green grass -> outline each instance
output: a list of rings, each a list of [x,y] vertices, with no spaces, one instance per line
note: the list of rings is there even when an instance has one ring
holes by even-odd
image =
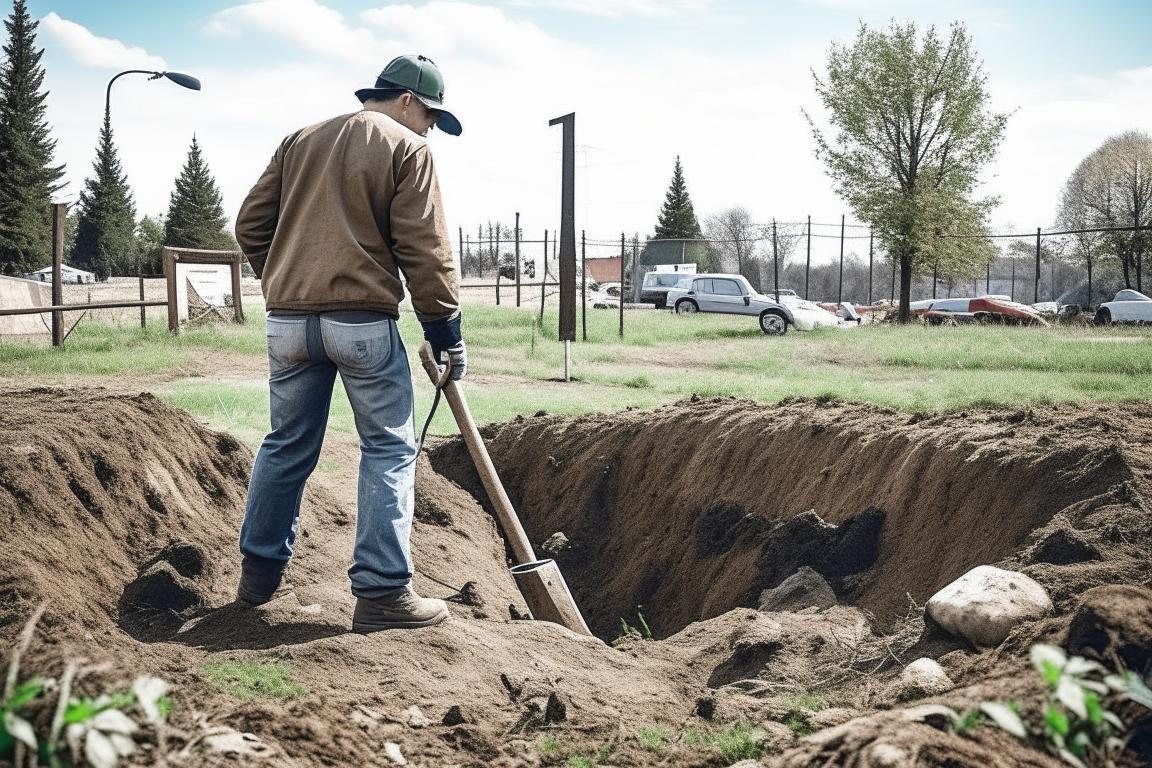
[[[669,733],[666,728],[659,726],[652,726],[638,729],[636,733],[637,738],[644,749],[651,752],[660,752],[664,750],[668,743]]]
[[[274,699],[289,699],[298,697],[307,693],[307,689],[295,682],[292,678],[291,668],[286,665],[273,662],[224,661],[208,663],[201,668],[201,675],[217,688],[241,699],[269,698]]]
[[[543,758],[551,758],[557,756],[560,751],[560,746],[557,738],[551,735],[547,735],[542,738],[538,744],[538,750]]]
[[[795,396],[866,401],[907,411],[954,410],[980,406],[1152,399],[1152,328],[1059,328],[872,326],[765,337],[750,318],[717,315],[675,316],[667,312],[628,311],[625,339],[617,337],[617,316],[613,312],[589,311],[587,341],[572,344],[574,382],[563,383],[563,346],[555,341],[556,312],[547,310],[542,330],[532,308],[465,306],[464,332],[470,352],[470,376],[463,386],[473,415],[480,424],[543,411],[565,415],[649,407],[690,396],[732,395],[768,402]],[[173,338],[157,320],[144,331],[128,323],[116,326],[85,319],[61,351],[41,343],[0,343],[0,376],[34,384],[126,375],[148,375],[149,388],[218,428],[231,430],[251,445],[257,443],[268,427],[263,315],[251,310],[245,326],[222,325],[191,330]],[[416,384],[417,428],[431,403],[431,389],[415,357],[422,331],[411,312],[404,313],[400,322]],[[353,424],[345,396],[335,393],[332,428],[351,431]],[[446,406],[433,421],[433,434],[455,434],[455,425]],[[214,377],[208,352],[230,354],[229,373]],[[235,369],[251,371],[247,378],[236,377]]]
[[[760,757],[762,750],[758,743],[763,734],[748,725],[738,725],[713,735],[712,744],[722,755],[725,759],[731,762],[747,759],[754,759]]]

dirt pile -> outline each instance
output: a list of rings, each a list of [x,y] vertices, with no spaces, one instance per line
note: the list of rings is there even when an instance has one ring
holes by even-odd
[[[450,601],[452,621],[427,630],[352,636],[347,575],[353,538],[358,445],[333,434],[305,496],[297,548],[282,594],[255,611],[232,603],[238,558],[236,545],[252,452],[148,395],[115,396],[99,391],[29,390],[0,394],[0,539],[0,647],[8,645],[35,604],[52,598],[26,668],[58,676],[66,660],[112,661],[111,671],[83,679],[79,691],[90,696],[142,673],[159,674],[175,686],[172,747],[181,749],[211,724],[251,732],[268,746],[272,765],[389,765],[383,745],[395,742],[419,766],[531,766],[561,764],[573,755],[611,754],[611,765],[728,766],[711,742],[688,739],[688,733],[717,733],[739,723],[755,725],[767,765],[1047,765],[1046,758],[987,729],[960,739],[900,711],[890,685],[902,659],[936,657],[960,687],[941,700],[956,708],[992,698],[1032,701],[1042,693],[1025,672],[1027,645],[1041,637],[1124,659],[1146,659],[1152,518],[1142,500],[1151,469],[1152,406],[986,411],[922,418],[864,406],[806,401],[772,407],[731,400],[700,401],[603,417],[522,419],[486,429],[494,457],[536,545],[561,530],[575,546],[557,556],[588,617],[610,646],[549,624],[514,620],[523,610],[500,539],[459,441],[440,440],[418,464],[413,549],[418,590]],[[1039,579],[1057,601],[1057,615],[1014,633],[1000,649],[977,654],[926,629],[916,602],[974,564],[1003,563]],[[273,661],[286,665],[305,692],[293,700],[240,699],[209,683],[203,667],[215,661]],[[757,612],[759,595],[799,572],[823,591],[818,606],[804,607],[805,587],[789,587],[796,611]],[[637,604],[661,641],[618,636],[621,616],[634,625]],[[193,750],[179,765],[220,765],[222,756]],[[657,728],[667,743],[656,752],[636,735]],[[545,750],[547,736],[564,746]]]
[[[1055,518],[1080,524],[1094,509],[1134,502],[1137,484],[1148,479],[1147,446],[1152,435],[1152,410],[1146,405],[1092,409],[1065,405],[1027,411],[991,410],[923,417],[865,405],[797,400],[774,408],[734,399],[710,399],[642,411],[570,419],[542,416],[488,428],[492,455],[534,543],[562,530],[573,547],[557,557],[595,631],[603,637],[616,636],[620,617],[634,617],[638,605],[658,637],[737,607],[756,607],[759,595],[807,565],[827,579],[841,598],[891,623],[971,567],[1008,560],[1022,550]],[[435,468],[484,498],[460,444],[452,442],[430,452]],[[1038,570],[1093,558],[1065,541],[1067,531],[1037,548]]]

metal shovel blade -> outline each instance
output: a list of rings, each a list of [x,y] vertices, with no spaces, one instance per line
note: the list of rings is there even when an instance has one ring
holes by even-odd
[[[554,560],[546,559],[515,566],[511,569],[511,573],[534,619],[556,623],[583,634],[592,635],[575,603],[558,566]]]

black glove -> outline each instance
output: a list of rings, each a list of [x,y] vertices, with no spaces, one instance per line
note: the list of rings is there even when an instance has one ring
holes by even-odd
[[[444,351],[447,355],[451,365],[450,379],[453,381],[459,381],[466,375],[467,367],[467,354],[464,342],[460,341],[458,344]],[[443,364],[443,360],[438,353],[436,359],[438,363]]]
[[[437,363],[443,364],[443,354],[447,352],[453,368],[451,375],[451,380],[459,380],[464,377],[467,367],[467,358],[465,346],[461,334],[461,315],[459,310],[451,316],[422,323],[425,339],[431,346]]]

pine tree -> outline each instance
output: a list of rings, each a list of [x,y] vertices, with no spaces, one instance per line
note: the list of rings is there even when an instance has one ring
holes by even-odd
[[[194,135],[186,162],[172,192],[165,224],[165,245],[176,247],[216,249],[230,249],[235,247],[235,242],[229,233],[225,231],[226,219],[222,204],[222,197],[203,157],[197,140]]]
[[[689,239],[701,237],[701,228],[693,207],[684,178],[679,156],[676,156],[672,179],[659,215],[654,237],[658,239]]]
[[[56,142],[50,138],[50,130],[45,118],[45,100],[48,92],[42,91],[44,71],[40,64],[44,50],[36,48],[35,39],[38,23],[29,16],[25,0],[14,0],[12,13],[5,21],[8,40],[3,48],[4,59],[0,66],[0,274],[17,274],[40,268],[50,257],[51,242],[50,205],[52,195],[64,186],[59,182],[64,173],[64,166],[51,164]]]
[[[135,206],[114,144],[109,115],[106,111],[91,176],[85,182],[85,187],[79,197],[76,233],[71,256],[73,265],[94,272],[99,279],[107,279],[114,271],[132,275],[136,270],[137,254],[135,236]]]

